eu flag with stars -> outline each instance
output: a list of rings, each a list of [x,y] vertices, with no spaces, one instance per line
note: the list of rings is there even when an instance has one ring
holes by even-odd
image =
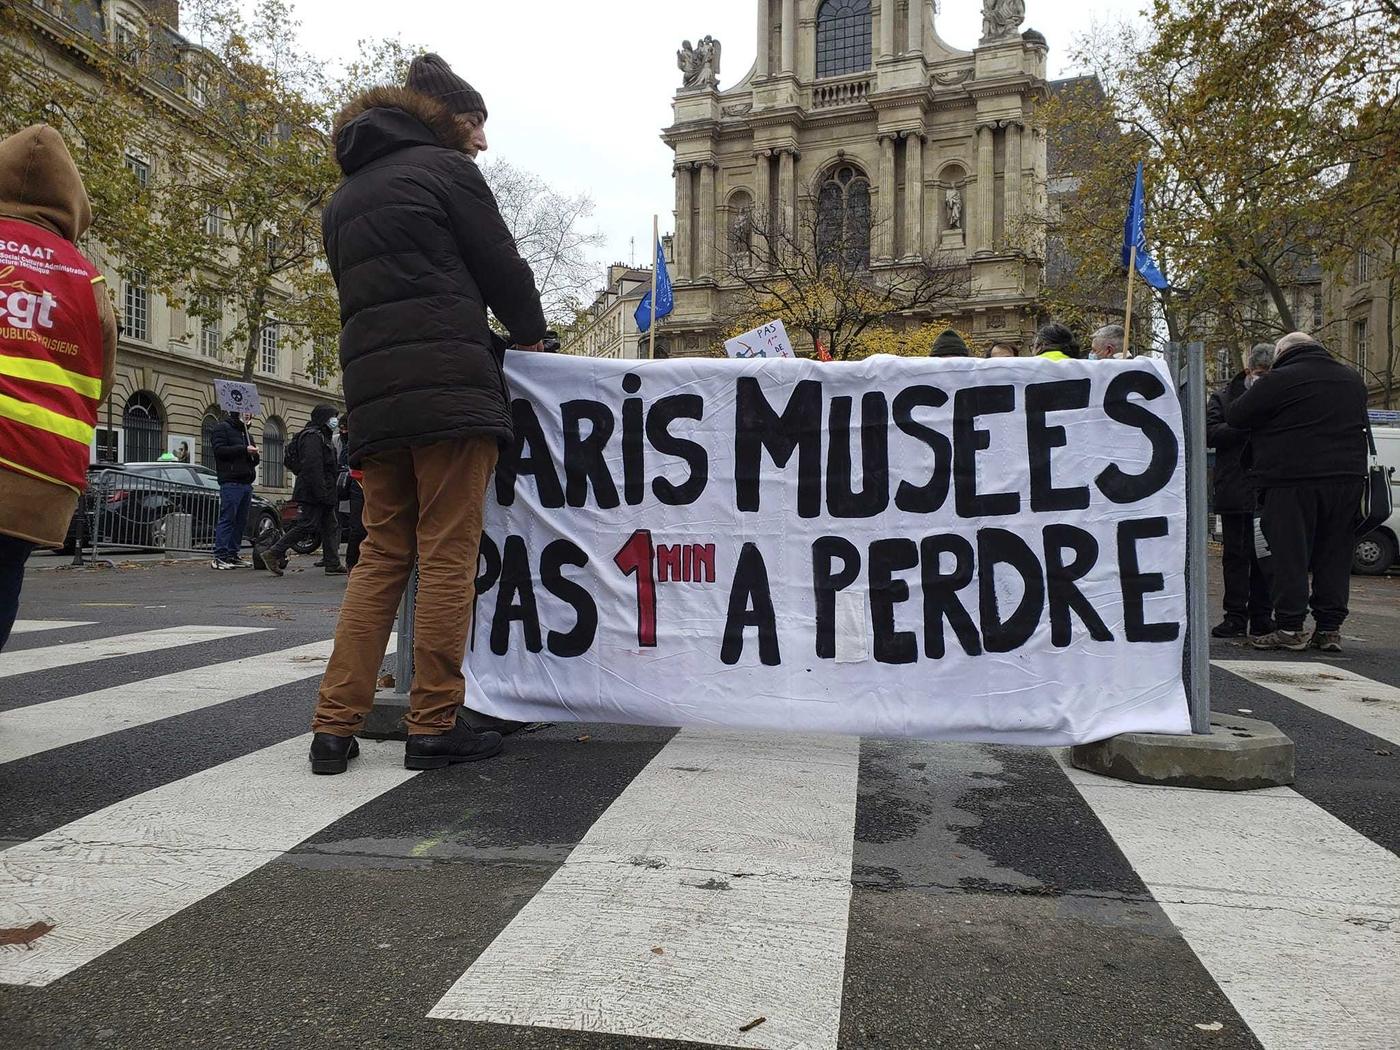
[[[662,244],[658,241],[656,245],[656,297],[657,303],[656,316],[658,320],[672,313],[674,306],[672,283],[667,269]],[[647,332],[652,324],[652,294],[649,290],[643,297],[634,315],[638,332]]]
[[[1136,245],[1136,268],[1147,283],[1157,289],[1168,289],[1168,283],[1152,257],[1147,245],[1145,233],[1145,196],[1143,163],[1138,162],[1135,184],[1125,224],[1124,241],[1122,251],[1122,264],[1126,269],[1133,263],[1132,249]]]

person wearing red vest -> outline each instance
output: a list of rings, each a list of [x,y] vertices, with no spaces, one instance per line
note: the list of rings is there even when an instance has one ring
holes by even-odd
[[[98,409],[110,391],[115,371],[117,324],[102,276],[73,244],[92,223],[92,210],[82,179],[61,135],[48,125],[35,125],[0,141],[0,650],[5,646],[16,618],[25,562],[34,547],[62,547],[86,479]]]

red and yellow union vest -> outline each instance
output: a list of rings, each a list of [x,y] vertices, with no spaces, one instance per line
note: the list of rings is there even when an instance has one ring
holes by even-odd
[[[83,490],[101,394],[104,357],[102,328],[92,286],[103,278],[69,241],[30,223],[0,218],[0,468],[34,476],[79,491]]]

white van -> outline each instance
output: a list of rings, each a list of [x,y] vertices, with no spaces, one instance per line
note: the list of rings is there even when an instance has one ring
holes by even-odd
[[[1380,463],[1392,469],[1391,484],[1392,500],[1396,510],[1389,519],[1374,531],[1358,540],[1353,557],[1353,571],[1364,575],[1383,575],[1400,559],[1400,425],[1372,425]]]

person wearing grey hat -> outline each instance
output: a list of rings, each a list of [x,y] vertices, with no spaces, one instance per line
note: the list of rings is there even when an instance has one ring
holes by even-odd
[[[338,288],[342,322],[340,349],[345,399],[356,423],[348,440],[347,464],[362,473],[366,535],[347,588],[312,727],[311,766],[313,773],[342,774],[359,751],[355,739],[373,702],[380,661],[417,553],[419,566],[414,665],[404,762],[409,769],[433,769],[489,757],[501,750],[501,734],[477,729],[463,711],[466,687],[463,669],[487,485],[501,449],[511,447],[514,421],[504,369],[505,343],[497,347],[487,313],[494,314],[519,349],[542,350],[548,328],[530,267],[523,259],[474,158],[486,148],[483,96],[434,53],[415,58],[402,87],[373,87],[339,113],[333,129],[335,156],[345,176],[322,215],[327,259]]]

